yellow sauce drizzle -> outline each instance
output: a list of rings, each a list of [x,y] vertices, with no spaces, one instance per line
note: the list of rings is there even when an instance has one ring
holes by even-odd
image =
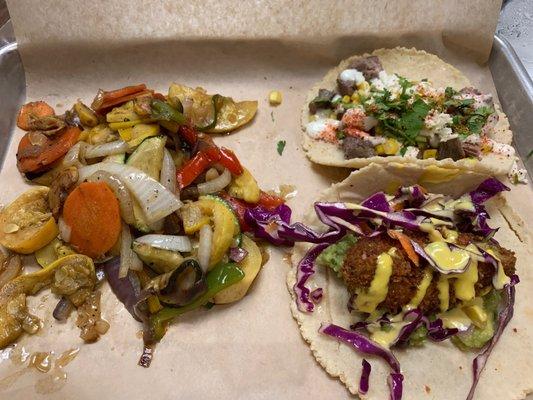
[[[424,275],[421,281],[418,286],[416,294],[404,308],[407,311],[415,308],[419,306],[425,296],[427,290],[431,283],[433,276],[432,270],[427,267],[424,271]]]
[[[466,271],[460,274],[455,275],[453,276],[457,278],[454,283],[455,293],[455,297],[460,300],[467,301],[474,299],[475,295],[475,285],[478,280],[478,261],[473,257],[471,257],[470,264]],[[478,254],[480,254],[475,245],[469,244],[465,249],[469,251]]]
[[[457,241],[458,237],[458,233],[456,230],[452,230],[447,228],[443,228],[444,237],[446,241],[450,243],[454,243]]]
[[[373,279],[368,289],[364,291],[362,290],[357,292],[357,296],[354,303],[357,310],[368,313],[372,313],[381,302],[386,298],[388,291],[388,285],[392,271],[393,260],[390,254],[394,254],[395,248],[391,248],[388,252],[380,254],[377,259],[376,271]]]
[[[440,275],[437,285],[440,311],[443,312],[448,310],[450,301],[449,294],[449,281],[447,275]]]
[[[443,327],[448,328],[456,328],[460,330],[465,330],[469,328],[472,323],[469,317],[459,308],[455,308],[439,314],[438,317],[443,321]]]
[[[425,246],[424,250],[442,270],[449,271],[464,268],[467,264],[469,262],[470,256],[467,251],[460,249],[450,249],[447,243],[441,239],[441,241],[435,241]]]
[[[420,224],[420,230],[428,234],[429,237],[432,242],[444,241],[443,237],[439,231],[435,229],[433,225],[429,223],[424,223]]]
[[[504,286],[510,282],[510,278],[505,275],[505,272],[502,264],[500,259],[492,249],[487,249],[486,251],[496,259],[498,263],[498,267],[496,275],[493,278],[493,285],[496,289],[501,290]]]
[[[390,328],[390,330],[386,331],[378,329],[371,333],[370,338],[375,342],[386,348],[389,348],[391,344],[397,337],[403,327],[409,323],[408,321],[404,322],[399,322],[388,325]]]

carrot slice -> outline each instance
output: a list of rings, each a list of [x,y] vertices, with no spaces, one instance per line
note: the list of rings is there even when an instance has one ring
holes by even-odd
[[[94,111],[99,111],[110,106],[118,104],[123,103],[122,99],[133,96],[135,97],[144,92],[151,92],[147,90],[145,83],[140,85],[128,86],[123,88],[110,91],[106,91],[100,90],[97,94],[91,105]]]
[[[410,238],[406,235],[396,230],[387,230],[390,237],[399,241],[406,253],[410,260],[417,266],[419,266],[419,256],[415,251],[411,242]]]
[[[32,144],[30,140],[30,133],[27,134],[20,140],[17,152],[17,164],[19,171],[23,173],[32,172],[41,172],[51,168],[56,161],[66,154],[69,149],[78,141],[81,132],[78,127],[68,127],[51,137],[46,137],[43,142],[36,145]]]
[[[100,257],[110,250],[117,241],[121,231],[121,221],[119,211],[119,203],[113,192],[105,182],[84,182],[72,191],[66,199],[63,210],[63,218],[66,224],[71,230],[69,241],[79,252],[93,258]]]
[[[30,130],[31,125],[30,124],[31,118],[41,118],[55,115],[54,109],[44,101],[37,101],[28,103],[22,106],[19,112],[17,119],[17,126],[22,129],[27,131]]]

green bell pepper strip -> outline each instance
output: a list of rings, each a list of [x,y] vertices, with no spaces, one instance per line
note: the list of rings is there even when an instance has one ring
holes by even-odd
[[[153,333],[155,341],[159,341],[164,336],[166,328],[166,323],[179,316],[202,306],[206,304],[220,291],[238,282],[243,279],[245,275],[236,263],[219,263],[208,273],[206,278],[207,284],[207,291],[194,301],[184,306],[176,308],[165,307],[155,314],[150,319],[150,327]]]
[[[154,99],[151,103],[152,114],[152,118],[160,120],[173,121],[181,125],[188,123],[185,117],[182,113],[175,109],[165,102],[160,100]]]

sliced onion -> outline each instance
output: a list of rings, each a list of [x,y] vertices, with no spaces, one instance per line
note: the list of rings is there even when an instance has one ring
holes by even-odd
[[[98,163],[93,165],[85,166],[79,170],[79,182],[83,181],[97,171],[102,170],[118,176],[133,196],[138,202],[147,220],[147,222],[151,224],[160,220],[178,209],[182,206],[182,202],[170,191],[158,182],[143,172],[135,168],[126,165],[113,163]]]
[[[69,150],[64,157],[62,162],[65,167],[74,166],[81,167],[86,164],[85,155],[86,150],[89,145],[87,143],[80,141],[73,146]]]
[[[121,242],[121,253],[119,274],[119,278],[123,278],[127,276],[129,269],[138,271],[142,270],[143,265],[141,260],[139,259],[137,255],[132,249],[132,238],[129,226],[123,223],[122,225]]]
[[[0,268],[0,288],[2,288],[5,284],[19,275],[22,269],[22,265],[20,257],[17,255],[10,255],[5,261],[5,266],[2,268]]]
[[[190,240],[187,236],[168,235],[156,234],[149,234],[135,239],[135,242],[146,244],[155,248],[156,248],[178,252],[188,252],[192,251],[192,246]]]
[[[206,224],[201,227],[199,236],[198,259],[199,263],[203,271],[206,272],[209,266],[211,252],[213,233],[210,225]]]
[[[121,140],[110,142],[102,144],[94,145],[88,145],[85,150],[84,158],[92,158],[101,157],[123,153],[125,153],[129,148],[127,143]]]
[[[71,227],[67,225],[62,217],[59,217],[58,222],[58,227],[60,234],[61,238],[66,242],[70,242],[71,231]]]
[[[129,191],[119,177],[106,171],[99,170],[87,178],[87,181],[98,182],[98,181],[105,182],[112,190],[119,201],[121,216],[124,221],[131,226],[135,222],[133,208],[133,202]]]
[[[176,193],[176,167],[171,155],[169,151],[165,147],[164,153],[160,175],[160,183],[165,187],[172,193]]]
[[[231,174],[228,169],[224,169],[221,175],[214,179],[213,180],[198,184],[198,190],[201,196],[203,195],[220,192],[222,190],[231,183]]]

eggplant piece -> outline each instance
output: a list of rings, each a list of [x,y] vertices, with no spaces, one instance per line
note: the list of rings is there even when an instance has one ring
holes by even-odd
[[[438,160],[442,160],[447,158],[451,158],[455,161],[465,158],[465,152],[463,148],[462,144],[459,138],[455,138],[442,142],[440,142],[438,147],[436,159]]]
[[[351,62],[348,69],[355,69],[361,72],[366,80],[368,81],[374,78],[377,78],[379,74],[383,69],[381,62],[377,56],[369,56],[367,57],[359,58]]]
[[[197,261],[193,259],[187,259],[176,269],[168,273],[159,276],[155,278],[147,285],[146,290],[154,294],[158,295],[160,301],[165,304],[172,307],[179,307],[190,303],[207,291],[207,285],[206,276]]]

